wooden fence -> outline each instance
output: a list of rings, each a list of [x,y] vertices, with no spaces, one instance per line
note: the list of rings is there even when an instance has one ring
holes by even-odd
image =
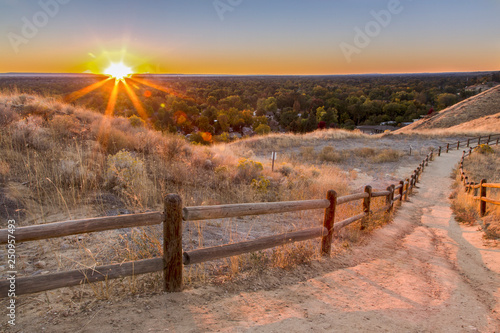
[[[480,216],[483,217],[486,213],[486,204],[488,203],[496,205],[500,205],[500,201],[492,199],[487,197],[487,189],[500,189],[500,183],[488,183],[486,179],[482,179],[479,183],[474,182],[469,178],[464,170],[464,164],[465,158],[470,156],[474,150],[472,147],[469,147],[469,151],[463,151],[462,158],[461,158],[459,171],[461,176],[461,180],[465,190],[468,194],[472,195],[474,200],[479,200],[479,208]],[[500,144],[498,138],[496,141],[496,145]]]
[[[211,206],[183,207],[181,197],[175,193],[165,196],[163,212],[158,212],[67,221],[15,228],[14,235],[10,234],[8,229],[0,229],[0,244],[7,244],[9,239],[15,239],[16,243],[124,228],[163,224],[163,257],[135,261],[31,277],[17,277],[16,282],[16,295],[33,293],[60,288],[154,272],[163,271],[164,281],[164,290],[168,292],[182,291],[183,265],[189,265],[275,247],[289,243],[321,238],[320,253],[325,256],[330,256],[334,232],[355,222],[362,220],[362,228],[366,226],[368,216],[383,211],[391,212],[396,202],[406,201],[419,180],[422,173],[435,154],[431,151],[408,179],[402,180],[396,185],[391,185],[384,191],[373,191],[369,185],[360,193],[339,197],[334,190],[327,191],[326,199],[284,202],[235,204]],[[325,209],[323,225],[314,228],[281,234],[243,242],[193,250],[188,252],[182,252],[182,221],[202,220],[299,211],[313,209]],[[362,199],[362,212],[356,215],[341,221],[334,220],[338,206]],[[371,199],[376,197],[385,197],[385,206],[377,211],[371,211]],[[10,281],[0,281],[0,297],[6,297]],[[473,140],[492,142],[491,136],[486,139],[482,138],[468,139],[467,146]],[[461,142],[457,142],[458,149]],[[446,152],[450,149],[448,144]]]

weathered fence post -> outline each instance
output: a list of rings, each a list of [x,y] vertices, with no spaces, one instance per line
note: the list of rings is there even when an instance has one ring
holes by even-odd
[[[481,199],[486,197],[486,187],[483,186],[484,183],[488,183],[486,179],[482,179],[480,182],[480,189],[479,193],[480,201],[480,216],[482,217],[485,215],[486,211],[486,202]]]
[[[405,183],[402,179],[399,183],[401,186],[399,190],[400,200],[398,201],[402,202],[403,200],[403,195],[405,184]]]
[[[372,192],[372,188],[370,185],[366,185],[364,189],[364,193],[368,193],[368,197],[364,198],[363,201],[363,212],[366,213],[366,217],[361,220],[361,230],[364,230],[367,226],[368,228],[368,224],[370,213],[371,200]]]
[[[489,144],[491,140],[491,133],[488,137],[487,145],[488,144]]]
[[[429,159],[429,155],[428,154],[425,160],[425,165],[428,166]]]
[[[163,237],[163,253],[164,265],[163,269],[164,279],[164,291],[169,292],[178,292],[182,290],[183,270],[182,237],[182,200],[180,196],[176,194],[169,194],[165,197],[164,204]]]
[[[457,141],[457,150],[459,150],[460,146],[460,141]]]
[[[478,147],[481,143],[481,136],[479,136],[478,141]]]
[[[387,191],[389,191],[389,193],[386,197],[386,204],[388,207],[387,212],[389,213],[392,211],[393,207],[393,202],[394,186],[392,185],[387,187]]]
[[[410,184],[410,180],[411,179],[407,178],[405,184],[405,196],[404,200],[406,201],[408,200],[409,190]]]
[[[441,156],[441,148],[442,150],[441,146],[439,146],[438,155],[438,157]]]
[[[322,237],[321,255],[325,256],[330,256],[331,252],[331,247],[333,236],[334,228],[335,214],[337,202],[337,193],[333,190],[329,190],[327,193],[327,199],[330,203],[329,207],[325,208],[324,222],[324,226],[328,231],[328,233]]]
[[[450,147],[449,143],[447,143],[446,152],[447,154],[449,151],[449,145]]]
[[[497,138],[496,143],[497,146],[499,143],[500,138]]]
[[[470,139],[468,139],[467,142],[467,147],[471,146],[470,145]]]

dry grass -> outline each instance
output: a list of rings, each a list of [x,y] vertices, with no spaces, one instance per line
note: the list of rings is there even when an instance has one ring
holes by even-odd
[[[457,171],[457,178],[454,191],[452,195],[452,207],[456,216],[457,221],[473,225],[481,220],[486,238],[500,238],[500,206],[489,204],[486,205],[487,209],[486,216],[480,219],[478,211],[479,201],[471,199],[473,195],[478,195],[477,190],[473,190],[469,193],[465,193]],[[469,178],[469,182],[479,183],[480,179],[485,179],[490,183],[500,183],[500,147],[491,147],[486,145],[482,145],[475,150],[471,156],[466,158],[464,162],[464,171]],[[500,191],[497,189],[487,189],[487,193],[486,197],[500,201]]]
[[[229,145],[233,150],[240,151],[255,149],[266,152],[269,151],[279,151],[292,148],[299,148],[305,146],[319,146],[325,141],[350,139],[357,138],[368,138],[371,137],[359,131],[350,131],[338,129],[327,129],[304,134],[298,134],[288,133],[284,134],[274,133],[263,136],[259,136],[235,142]]]
[[[5,93],[0,96],[0,186],[16,204],[5,208],[7,217],[16,215],[20,225],[26,225],[95,216],[112,215],[162,209],[163,196],[168,193],[180,193],[185,206],[265,201],[281,201],[323,198],[328,190],[335,189],[340,196],[350,193],[348,183],[352,175],[329,163],[312,164],[298,153],[289,156],[276,165],[276,172],[271,172],[270,163],[256,158],[253,149],[261,151],[301,147],[306,143],[314,147],[329,139],[369,138],[361,133],[338,130],[320,131],[303,135],[275,134],[207,148],[190,145],[181,137],[156,132],[126,118],[107,118],[97,113],[38,96]],[[40,269],[35,266],[56,265],[58,270],[79,269],[161,255],[161,233],[159,228],[149,227],[61,238],[56,240],[33,242],[24,249],[19,269],[33,275]],[[258,274],[259,269],[291,268],[319,257],[318,241],[310,241],[186,268],[185,282],[189,285],[236,278],[246,274]],[[217,241],[216,245],[250,239],[274,233],[288,232],[321,225],[322,211],[272,216],[257,228],[238,220],[199,222],[185,229],[185,249],[210,245],[210,241]],[[99,299],[124,294],[160,290],[159,273],[104,282],[85,287],[71,289],[79,296],[92,295]],[[329,162],[340,156],[352,155],[378,163],[398,158],[399,152],[381,149],[356,149],[340,152],[326,146],[322,151],[308,150],[317,161]],[[360,241],[372,229],[386,222],[387,216],[374,217],[371,228],[360,232],[359,222],[339,232],[340,249],[347,248]],[[336,216],[339,221],[361,212],[360,202],[341,206]],[[284,219],[277,228],[276,219]],[[383,204],[374,202],[375,209]]]
[[[483,134],[497,133],[500,126],[500,114],[498,111],[498,105],[500,98],[500,86],[497,86],[443,110],[429,118],[420,120],[397,131],[399,133],[409,133],[417,131],[422,133],[438,131],[443,133],[466,133],[478,135]]]

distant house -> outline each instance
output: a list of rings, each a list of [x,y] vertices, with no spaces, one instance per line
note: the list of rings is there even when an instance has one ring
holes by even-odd
[[[389,131],[393,131],[399,128],[394,126],[390,126],[384,125],[386,126],[380,125],[376,126],[357,126],[356,128],[364,133],[369,134],[376,134],[383,133],[388,130]]]

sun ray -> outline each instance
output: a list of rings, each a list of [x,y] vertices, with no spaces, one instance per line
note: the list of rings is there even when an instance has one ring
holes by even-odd
[[[64,97],[64,101],[67,103],[73,102],[74,100],[78,99],[102,86],[107,82],[113,78],[110,77],[95,83],[91,85],[69,94]]]
[[[149,122],[149,118],[145,110],[140,101],[135,93],[126,81],[127,80],[123,80],[122,82],[125,88],[125,90],[131,101],[138,112],[141,118],[147,122]]]
[[[108,117],[112,116],[114,112],[114,110],[116,103],[118,92],[118,85],[120,81],[115,81],[115,83],[112,91],[109,98],[107,106],[105,112],[105,116]]]
[[[141,84],[145,85],[158,90],[183,99],[187,99],[188,97],[175,91],[172,89],[167,88],[151,82],[147,80],[134,77],[130,77],[129,79]]]

